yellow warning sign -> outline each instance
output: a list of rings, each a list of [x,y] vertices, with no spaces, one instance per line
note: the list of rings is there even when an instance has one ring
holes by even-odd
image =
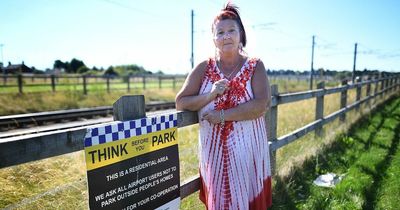
[[[85,148],[85,152],[87,171],[98,168],[112,164],[137,156],[150,152],[158,150],[174,145],[178,143],[177,127],[171,128],[155,132],[143,135],[131,137],[129,138],[106,143],[92,146]]]

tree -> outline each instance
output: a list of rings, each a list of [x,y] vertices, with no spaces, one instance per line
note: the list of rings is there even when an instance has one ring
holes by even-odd
[[[152,74],[152,72],[146,70],[141,66],[139,66],[135,64],[130,64],[132,65],[123,65],[115,66],[114,68],[115,72],[116,72],[120,75],[124,76],[129,75],[147,74]]]
[[[115,71],[113,66],[110,66],[104,73],[104,75],[111,76],[118,76],[118,73]]]
[[[85,63],[84,65],[83,61],[73,58],[71,61],[70,65],[70,69],[72,73],[76,73],[80,67],[85,66]]]
[[[80,68],[76,71],[78,72],[76,73],[83,74],[89,71],[90,69],[85,66],[83,66],[79,67]]]
[[[59,69],[64,71],[67,72],[68,68],[68,63],[69,62],[65,63],[60,60],[56,60],[53,65],[53,69]]]
[[[69,62],[65,62],[65,72],[68,73],[74,73],[72,70]]]

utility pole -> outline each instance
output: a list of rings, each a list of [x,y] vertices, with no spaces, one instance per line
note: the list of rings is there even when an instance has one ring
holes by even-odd
[[[354,56],[353,68],[352,77],[352,82],[354,85],[355,80],[355,76],[356,64],[357,47],[357,43],[355,43]]]
[[[195,68],[194,67],[194,11],[192,8],[191,13],[191,60],[190,58],[191,62],[191,69]]]
[[[313,77],[314,71],[313,67],[314,55],[315,37],[315,34],[312,38],[312,51],[311,66],[310,81],[310,90],[314,89],[313,88]]]

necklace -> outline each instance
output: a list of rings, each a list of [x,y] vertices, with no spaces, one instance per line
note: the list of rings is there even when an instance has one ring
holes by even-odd
[[[228,76],[224,76],[229,80],[233,73],[236,72],[237,69],[241,62],[241,58],[240,60],[232,70],[230,74]],[[222,64],[219,60],[220,65],[219,63],[219,68],[223,74],[222,69]],[[218,66],[218,63],[217,64]]]

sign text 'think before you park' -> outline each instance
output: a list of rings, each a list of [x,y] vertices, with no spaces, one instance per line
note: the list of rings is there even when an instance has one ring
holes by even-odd
[[[177,125],[177,117],[175,113],[167,116],[160,116],[116,123],[111,125],[89,129],[85,138],[85,154],[87,170],[89,195],[89,207],[92,209],[122,209],[126,210],[141,209],[178,209],[180,200],[179,195],[179,163]]]

